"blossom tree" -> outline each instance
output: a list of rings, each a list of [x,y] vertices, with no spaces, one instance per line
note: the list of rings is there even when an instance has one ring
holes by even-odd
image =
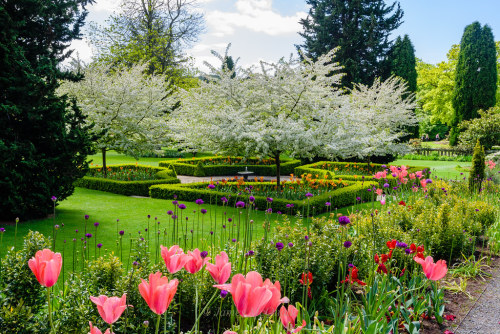
[[[108,66],[97,64],[84,69],[84,79],[78,82],[64,81],[58,91],[62,94],[66,93],[77,99],[77,103],[87,117],[87,122],[92,125],[92,132],[98,138],[96,144],[102,153],[104,174],[106,170],[106,151],[113,150],[131,155],[137,158],[141,153],[153,151],[166,142],[165,134],[166,128],[166,113],[169,109],[169,101],[166,97],[168,84],[163,75],[145,75],[146,64],[138,65],[128,68],[123,68],[116,70],[111,70]]]
[[[373,144],[374,131],[381,130],[379,141],[384,141],[389,132],[381,129],[382,122],[403,124],[402,115],[407,120],[411,119],[411,109],[406,109],[408,103],[400,95],[399,100],[390,96],[401,91],[387,91],[404,84],[392,78],[392,84],[379,83],[372,89],[359,86],[348,95],[339,88],[342,76],[341,68],[334,60],[335,51],[333,50],[313,61],[305,56],[303,61],[282,59],[276,65],[262,62],[259,73],[251,69],[239,69],[235,78],[235,70],[207,65],[211,70],[210,80],[201,83],[198,88],[180,92],[182,107],[173,112],[169,125],[172,136],[185,148],[199,148],[217,153],[240,154],[246,156],[273,157],[276,162],[278,187],[280,183],[280,154],[285,153],[293,157],[310,158],[319,155],[328,156],[332,158],[345,157],[365,154],[356,151],[364,144]],[[378,108],[367,106],[366,102],[373,96],[380,97]],[[367,125],[368,116],[372,117],[375,123]],[[377,112],[389,114],[377,117]],[[398,136],[394,133],[388,140]]]

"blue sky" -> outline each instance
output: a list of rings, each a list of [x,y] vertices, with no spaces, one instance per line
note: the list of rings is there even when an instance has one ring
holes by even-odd
[[[302,30],[298,20],[307,15],[308,8],[304,0],[197,0],[206,20],[206,31],[187,53],[195,59],[195,65],[203,70],[207,69],[202,64],[205,59],[213,64],[217,61],[209,52],[213,49],[223,54],[227,44],[232,43],[230,54],[236,58],[240,57],[239,65],[247,66],[256,64],[261,60],[273,62],[296,52],[294,44],[302,44],[302,39],[297,33]],[[452,44],[459,44],[465,26],[475,21],[490,25],[496,40],[500,40],[500,0],[399,0],[404,13],[403,23],[398,30],[394,32],[394,39],[399,35],[408,34],[416,49],[416,56],[430,63],[436,63],[446,59],[446,55]],[[102,23],[118,6],[121,0],[97,0],[96,4],[90,8],[90,13],[87,20]],[[82,41],[72,44],[84,60],[88,61],[91,56],[91,49]]]

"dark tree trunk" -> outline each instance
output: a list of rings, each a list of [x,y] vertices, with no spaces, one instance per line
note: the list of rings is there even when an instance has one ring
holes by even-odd
[[[106,157],[106,148],[102,148],[102,155],[103,167],[103,171],[105,177],[107,174]]]

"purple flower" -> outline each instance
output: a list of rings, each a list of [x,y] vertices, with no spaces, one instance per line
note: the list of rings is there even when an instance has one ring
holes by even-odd
[[[270,208],[265,211],[268,213],[272,213],[272,208]]]
[[[232,242],[236,242],[236,239],[234,238],[233,237]]]
[[[55,225],[54,227],[57,231],[60,227],[59,225]]]
[[[240,208],[244,208],[245,207],[245,203],[243,201],[239,201],[236,203],[236,207]]]
[[[351,264],[348,264],[349,269],[350,268],[353,268],[354,266],[354,265],[350,263]]]
[[[388,167],[385,165],[381,165],[381,169],[382,168],[384,169]]]
[[[294,204],[286,204],[286,207],[289,208],[293,208],[294,206]]]
[[[223,300],[228,294],[229,293],[225,290],[221,290],[220,295],[220,296]]]
[[[122,229],[120,232],[119,230],[119,235],[122,236],[124,235],[124,231]]]
[[[206,209],[202,209],[199,211],[203,214],[206,214],[207,212],[207,210]]]
[[[431,179],[426,179],[426,183],[430,183],[428,184],[432,183],[432,180]]]
[[[330,202],[326,202],[325,205],[326,206],[328,207],[332,205],[331,204]]]
[[[357,196],[359,197],[356,197],[356,199],[358,202],[361,201],[361,197]]]
[[[345,241],[344,244],[345,249],[346,248],[350,248],[352,246],[352,242],[350,241]]]
[[[388,183],[384,183],[383,187],[385,188],[389,188],[390,185]]]
[[[96,246],[98,246],[96,247],[100,249],[102,247],[102,243],[98,243]]]
[[[252,203],[255,201],[255,197],[251,196],[249,196],[249,202]]]
[[[280,211],[275,212],[279,215],[281,215],[283,213]]]
[[[341,216],[337,219],[339,220],[339,224],[343,226],[344,226],[350,223],[350,221],[349,217],[345,216]]]
[[[207,187],[209,188],[207,189],[215,189],[215,185],[211,184],[210,183]]]
[[[288,245],[291,249],[294,245],[292,242],[289,242]]]
[[[269,197],[267,197],[267,202],[272,203],[273,202],[273,198]]]
[[[76,242],[76,240],[77,239],[73,238],[73,242]]]
[[[370,192],[372,191],[371,188],[368,188],[367,191]]]
[[[85,235],[87,238],[91,238],[92,236],[92,234],[88,233]]]
[[[0,233],[4,233],[5,232],[5,228],[0,228]]]
[[[172,201],[173,206],[174,205],[177,205],[179,203],[177,202],[179,201],[176,200]]]
[[[280,242],[278,242],[275,244],[275,248],[276,247],[278,251],[280,251],[284,248],[284,244]]]
[[[97,223],[96,221],[94,224],[95,227],[98,227],[99,225],[98,221]]]
[[[229,200],[225,197],[221,197],[221,201],[224,203],[227,203],[228,201]]]
[[[173,213],[172,209],[171,211],[170,209],[168,212],[167,210],[167,215],[172,215]]]
[[[475,209],[476,212],[480,211],[478,210],[480,209]]]
[[[205,204],[204,203],[204,201],[202,199],[198,199],[194,202],[199,205]]]
[[[399,242],[396,243],[396,247],[401,248],[406,248],[408,245],[406,243],[402,242],[397,241]]]
[[[411,253],[411,249],[410,248],[406,248],[405,251],[405,252],[407,255]]]
[[[247,256],[252,256],[256,253],[252,250],[249,250],[247,254],[249,255]]]
[[[306,195],[304,196],[308,198],[313,197],[313,194],[308,192],[309,193],[304,194]]]
[[[134,267],[136,267],[140,264],[136,261],[134,261],[133,264]]]
[[[226,227],[226,225],[221,226],[225,229]]]
[[[176,215],[172,215],[171,217],[174,221],[175,219],[176,221],[177,217]]]
[[[87,220],[89,219],[89,215],[85,215],[84,217],[86,221]]]
[[[147,217],[149,219],[152,217],[148,214]]]
[[[53,196],[52,195],[51,199],[54,203],[55,202],[57,201],[57,197]]]
[[[306,241],[309,240],[309,236],[305,235],[307,236],[304,236],[304,238]]]
[[[201,258],[206,258],[208,256],[208,252],[206,251],[202,251],[200,254]]]
[[[232,218],[228,218],[228,222],[232,222]]]
[[[212,231],[210,231],[210,234],[213,235],[215,233]]]
[[[178,208],[182,210],[186,209],[186,205],[181,203],[181,204],[178,205]]]

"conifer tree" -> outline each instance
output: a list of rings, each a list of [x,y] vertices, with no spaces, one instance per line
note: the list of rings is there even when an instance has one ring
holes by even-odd
[[[482,27],[479,22],[475,22],[466,27],[461,41],[456,71],[455,84],[452,101],[454,112],[453,128],[450,134],[450,144],[454,146],[457,142],[459,132],[457,126],[461,121],[473,119],[478,117],[478,109],[486,110],[494,106],[496,102],[497,78],[497,71],[496,50],[494,38],[490,27],[486,25]]]
[[[485,154],[484,147],[480,143],[479,139],[478,139],[474,148],[473,155],[472,166],[471,171],[469,177],[469,190],[477,192],[481,187],[482,182],[484,178],[485,172]]]
[[[345,75],[342,80],[343,86],[352,87],[352,83],[359,83],[367,85],[371,85],[376,77],[384,75],[384,64],[391,45],[389,34],[400,26],[403,13],[397,1],[387,6],[383,0],[306,0],[307,4],[311,6],[308,17],[300,21],[304,29],[300,34],[305,40],[303,44],[296,47],[301,50],[309,57],[315,60],[320,56],[335,48],[340,47],[336,54],[336,59],[344,68]]]
[[[74,103],[70,103],[67,98],[56,96],[55,91],[58,85],[57,80],[64,75],[56,66],[70,54],[65,50],[69,41],[78,36],[86,13],[84,9],[89,0],[62,0],[55,3],[50,0],[5,0],[0,2],[0,105],[0,161],[0,217],[8,221],[17,217],[23,219],[41,217],[49,213],[54,205],[50,197],[54,196],[59,201],[71,195],[74,190],[73,181],[84,174],[85,161],[91,144],[84,122],[84,117]]]

